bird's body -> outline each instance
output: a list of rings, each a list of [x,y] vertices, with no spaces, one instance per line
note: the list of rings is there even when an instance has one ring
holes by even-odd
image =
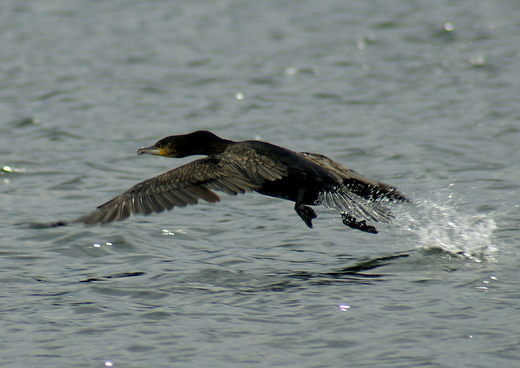
[[[236,142],[220,138],[209,131],[198,131],[186,135],[170,136],[158,141],[154,146],[140,149],[137,154],[151,154],[172,157],[184,157],[194,155],[206,155],[207,157],[196,160],[138,184],[99,207],[91,213],[72,221],[89,225],[102,224],[125,219],[132,214],[147,214],[198,203],[199,198],[212,203],[221,200],[214,190],[221,191],[232,195],[253,191],[261,194],[288,200],[295,202],[295,210],[308,226],[312,228],[312,219],[317,217],[313,209],[307,206],[321,205],[338,210],[342,215],[344,223],[350,227],[373,233],[378,231],[365,221],[388,221],[391,216],[388,209],[379,203],[383,200],[404,201],[408,200],[398,190],[383,183],[368,179],[330,159],[323,155],[297,152],[261,141],[248,141]],[[61,222],[56,224],[63,225],[68,223]]]

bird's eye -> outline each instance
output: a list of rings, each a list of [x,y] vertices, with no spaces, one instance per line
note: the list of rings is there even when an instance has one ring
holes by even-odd
[[[162,143],[161,142],[157,142],[155,145],[155,148],[159,149],[162,148]]]

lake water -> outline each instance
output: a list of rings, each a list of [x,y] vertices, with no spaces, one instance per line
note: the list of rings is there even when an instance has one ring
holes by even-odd
[[[520,37],[520,4],[516,1],[287,1],[66,1],[6,0],[0,6],[0,194],[1,202],[0,223],[0,366],[9,367],[519,367],[520,354],[520,259]],[[103,227],[30,228],[29,223],[72,219],[88,212],[138,182],[190,161],[136,155],[136,150],[168,135],[185,133],[205,128],[231,140],[260,139],[296,150],[322,153],[368,176],[393,184],[413,198],[414,204],[393,206],[395,222],[381,225],[377,236],[349,229],[331,212],[321,208],[313,229],[307,229],[289,202],[253,194],[234,197],[223,195],[221,204],[202,204],[157,215],[139,216]]]

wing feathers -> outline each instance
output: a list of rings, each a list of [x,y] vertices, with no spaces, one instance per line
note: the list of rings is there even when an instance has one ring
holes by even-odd
[[[408,198],[401,193],[395,188],[381,182],[367,178],[353,170],[347,168],[335,161],[323,155],[314,153],[304,152],[299,153],[307,159],[323,167],[336,177],[350,192],[368,200],[380,202],[384,200],[391,201],[405,202],[409,201]]]
[[[317,203],[321,204],[330,209],[334,209],[342,213],[346,213],[351,215],[358,219],[372,220],[378,222],[388,222],[392,217],[389,209],[380,204],[363,198],[349,191],[345,187],[340,187],[333,191],[321,191],[318,197]]]
[[[258,156],[253,160],[239,160],[235,154],[226,153],[203,159],[197,160],[148,180],[142,182],[134,186],[124,193],[105,203],[92,212],[73,221],[74,222],[82,222],[88,225],[101,224],[125,219],[132,214],[147,214],[195,204],[201,199],[211,203],[221,201],[214,189],[232,195],[248,192],[261,187],[266,180],[275,180],[281,178],[287,170],[285,166],[263,156]]]

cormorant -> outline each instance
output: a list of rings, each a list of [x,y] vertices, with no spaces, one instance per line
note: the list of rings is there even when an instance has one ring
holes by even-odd
[[[265,142],[252,140],[237,142],[221,138],[209,131],[197,131],[189,134],[168,136],[160,140],[153,146],[139,149],[137,155],[147,154],[181,158],[194,155],[207,156],[137,184],[122,194],[101,205],[95,211],[69,222],[89,225],[103,224],[128,218],[132,214],[147,214],[198,203],[199,198],[209,202],[217,202],[221,200],[214,190],[233,195],[250,191],[295,202],[294,209],[308,227],[312,228],[312,220],[318,216],[310,206],[321,205],[340,212],[344,224],[352,228],[371,233],[377,233],[377,229],[366,221],[388,222],[392,216],[388,208],[380,204],[383,200],[403,202],[408,199],[395,188],[367,178],[323,155],[305,152],[297,152]],[[49,226],[63,226],[69,223],[61,221]]]

